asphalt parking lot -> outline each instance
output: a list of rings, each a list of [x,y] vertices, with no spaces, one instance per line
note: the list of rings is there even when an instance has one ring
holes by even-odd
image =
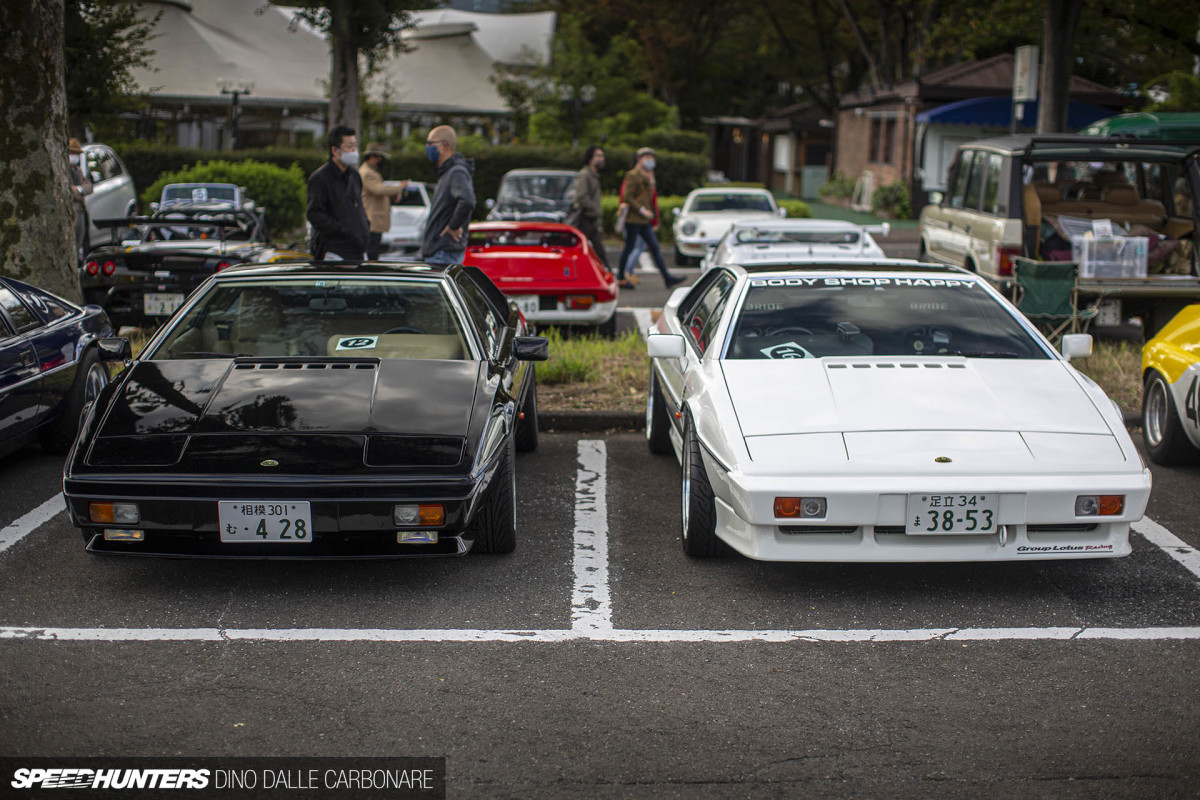
[[[1200,760],[1197,664],[1200,646],[1200,502],[1194,489],[1200,468],[1155,469],[1155,491],[1131,557],[1110,561],[943,565],[803,565],[685,558],[678,543],[678,470],[672,458],[650,456],[640,433],[544,434],[539,451],[518,457],[520,544],[513,555],[393,562],[227,562],[90,557],[54,502],[62,461],[29,447],[0,463],[0,585],[4,586],[0,623],[0,755],[312,755],[446,756],[449,797],[926,797],[1138,797],[1195,796]]]

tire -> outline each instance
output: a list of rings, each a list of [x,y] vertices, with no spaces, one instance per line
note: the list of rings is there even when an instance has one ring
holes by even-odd
[[[517,420],[514,437],[516,451],[527,452],[536,450],[538,446],[539,430],[539,424],[537,404],[536,373],[534,367],[531,363],[528,367],[530,377],[525,401],[520,405],[519,412],[524,417]]]
[[[617,316],[615,309],[613,314],[604,322],[597,326],[596,331],[598,336],[608,339],[616,338]]]
[[[651,452],[660,455],[670,453],[672,449],[669,434],[671,425],[662,393],[653,365],[650,369],[650,374],[647,395],[645,419],[647,444]]]
[[[722,555],[728,550],[715,533],[716,515],[714,497],[703,463],[700,444],[694,432],[694,426],[689,414],[686,419],[684,431],[682,474],[682,521],[681,538],[684,553],[693,558],[706,558]]]
[[[65,453],[73,443],[79,427],[84,408],[89,404],[94,402],[109,380],[106,367],[100,360],[95,347],[85,351],[77,366],[74,382],[64,403],[65,407],[59,419],[44,428],[39,437],[43,449],[50,453],[58,454]]]
[[[484,503],[467,529],[467,534],[474,539],[473,549],[477,552],[487,554],[510,553],[516,548],[516,503],[515,492],[514,447],[511,438],[490,483]]]
[[[1188,439],[1180,421],[1178,409],[1171,394],[1169,386],[1161,374],[1152,370],[1146,380],[1144,386],[1142,417],[1143,437],[1148,456],[1155,463],[1166,466],[1194,463],[1200,454]]]

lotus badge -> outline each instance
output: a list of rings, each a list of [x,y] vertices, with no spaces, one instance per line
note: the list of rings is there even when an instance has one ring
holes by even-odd
[[[272,459],[267,459],[260,462],[260,466],[267,467],[274,467],[279,466],[279,461]]]
[[[944,456],[940,456],[935,458],[936,463],[951,463],[952,459]]]

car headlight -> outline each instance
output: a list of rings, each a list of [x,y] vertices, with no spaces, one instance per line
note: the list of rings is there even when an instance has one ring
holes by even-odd
[[[682,234],[689,236],[694,235],[698,226],[694,221],[689,221],[682,223],[681,230]]]

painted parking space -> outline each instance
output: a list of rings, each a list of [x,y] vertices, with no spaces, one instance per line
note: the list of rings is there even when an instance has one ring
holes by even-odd
[[[615,434],[602,439],[547,435],[543,449],[518,461],[523,542],[517,556],[380,562],[244,562],[98,558],[86,554],[62,515],[39,524],[3,558],[0,571],[40,575],[3,614],[0,637],[86,641],[339,641],[560,642],[576,640],[643,642],[1023,640],[1200,639],[1200,580],[1195,572],[1195,551],[1162,526],[1148,521],[1131,557],[1117,560],[939,565],[818,565],[761,563],[735,556],[706,560],[687,559],[678,544],[677,467],[672,459],[649,456],[638,434]]]

